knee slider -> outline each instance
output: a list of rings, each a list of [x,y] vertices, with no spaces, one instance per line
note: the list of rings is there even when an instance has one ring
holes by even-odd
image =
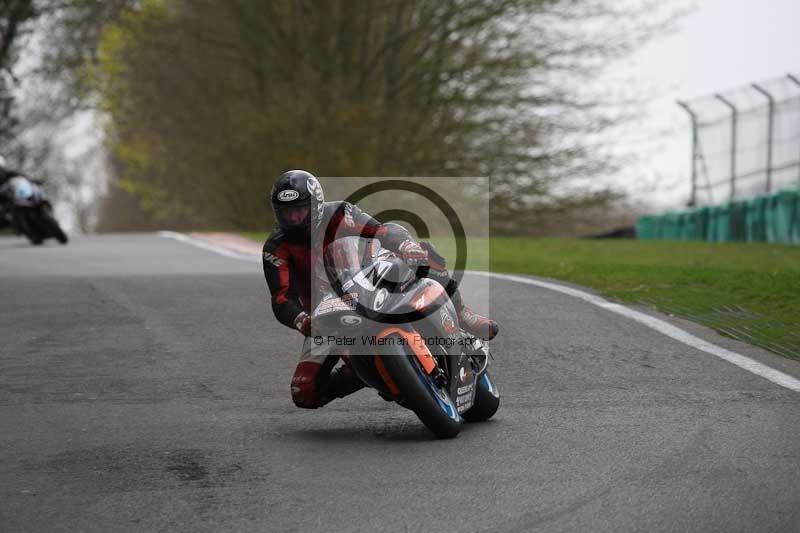
[[[292,400],[297,407],[308,409],[315,409],[321,406],[322,404],[315,393],[313,384],[298,385],[292,384],[291,389]]]
[[[314,409],[323,405],[316,392],[316,383],[318,374],[321,366],[319,363],[305,361],[300,363],[297,367],[291,383],[291,393],[292,399],[296,406],[301,408]]]

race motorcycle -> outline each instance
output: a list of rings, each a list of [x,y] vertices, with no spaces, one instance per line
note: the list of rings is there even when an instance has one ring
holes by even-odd
[[[413,268],[390,251],[381,249],[374,253],[359,253],[358,238],[341,238],[327,246],[324,256],[326,281],[322,299],[312,313],[314,344],[334,344],[333,353],[351,366],[356,376],[367,386],[375,389],[382,398],[412,410],[428,429],[441,438],[452,438],[458,434],[464,421],[472,422],[489,420],[498,409],[500,396],[487,370],[490,358],[488,345],[459,328],[455,309],[444,288],[437,282],[424,277],[426,267]]]
[[[52,205],[44,196],[40,186],[25,176],[17,176],[10,179],[0,190],[0,197],[3,199],[0,216],[4,216],[6,224],[11,226],[17,234],[25,235],[33,245],[41,245],[46,238],[55,238],[59,243],[64,244],[68,243],[68,238],[53,215]]]

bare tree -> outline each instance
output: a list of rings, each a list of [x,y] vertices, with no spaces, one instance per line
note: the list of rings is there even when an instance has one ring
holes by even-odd
[[[96,61],[99,38],[104,28],[115,21],[125,6],[135,4],[134,0],[18,0],[2,2],[3,42],[14,36],[13,45],[3,47],[13,52],[2,64],[5,71],[13,73],[11,77],[0,73],[0,93],[4,93],[1,81],[13,80],[6,84],[6,113],[0,115],[12,121],[0,119],[4,136],[0,135],[0,149],[10,155],[19,168],[46,181],[50,194],[55,195],[59,208],[67,207],[78,229],[89,230],[95,225],[97,200],[104,190],[105,157],[102,142],[96,134],[92,119],[97,99],[89,80]],[[14,33],[4,28],[17,28]]]
[[[595,140],[626,115],[581,87],[605,65],[657,33],[670,18],[653,0],[617,2],[606,0],[376,0],[360,3],[343,0],[315,1],[177,0],[136,5],[102,33],[96,88],[109,118],[109,135],[118,174],[118,193],[136,197],[142,212],[162,221],[190,225],[248,228],[262,226],[268,214],[264,199],[274,176],[287,167],[304,167],[326,176],[367,175],[493,176],[496,185],[491,192],[497,231],[525,231],[537,212],[553,213],[556,207],[609,204],[616,196],[598,183],[579,191],[564,185],[574,178],[590,179],[614,166]]]
[[[19,120],[15,112],[13,89],[17,82],[15,67],[18,61],[20,45],[30,31],[32,22],[36,17],[37,13],[33,0],[0,0],[0,148],[12,140],[18,127]]]

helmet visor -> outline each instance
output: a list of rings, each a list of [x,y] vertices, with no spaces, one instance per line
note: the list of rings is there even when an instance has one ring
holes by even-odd
[[[280,226],[287,228],[298,228],[303,227],[309,224],[310,214],[310,206],[307,202],[303,204],[283,207],[276,209],[276,216]]]

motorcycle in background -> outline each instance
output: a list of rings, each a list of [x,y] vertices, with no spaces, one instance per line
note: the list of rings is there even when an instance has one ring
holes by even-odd
[[[45,197],[39,184],[24,176],[15,176],[0,188],[0,217],[5,218],[4,222],[12,227],[15,232],[26,236],[33,245],[39,245],[49,238],[55,238],[59,243],[64,244],[68,243],[68,238],[54,217],[52,205]]]

